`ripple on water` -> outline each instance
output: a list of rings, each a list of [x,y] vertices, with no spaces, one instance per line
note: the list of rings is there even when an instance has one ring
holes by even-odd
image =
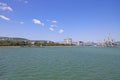
[[[120,63],[119,65],[120,57],[120,49],[97,48],[91,47],[48,47],[46,48],[26,48],[8,49],[1,49],[0,52],[0,80],[120,80]]]

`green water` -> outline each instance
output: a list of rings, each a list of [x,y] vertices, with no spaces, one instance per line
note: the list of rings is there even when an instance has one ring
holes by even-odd
[[[116,48],[109,48],[91,47],[47,47],[45,48],[1,48],[0,51],[0,80],[120,80],[120,47]]]

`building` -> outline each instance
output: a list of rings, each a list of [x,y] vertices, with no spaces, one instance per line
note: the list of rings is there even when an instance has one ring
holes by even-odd
[[[65,40],[64,38],[64,43],[67,44],[72,44],[72,38],[66,38]]]
[[[113,39],[112,39],[110,35],[108,37],[101,42],[98,42],[97,45],[100,46],[109,47],[113,47],[117,46],[117,45]]]
[[[84,44],[84,42],[82,41],[78,41],[77,45],[79,46],[83,46]]]

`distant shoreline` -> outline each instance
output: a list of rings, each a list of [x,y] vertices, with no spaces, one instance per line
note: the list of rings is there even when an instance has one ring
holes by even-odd
[[[0,46],[0,48],[28,48],[26,47],[32,48],[30,47],[37,48],[45,48],[45,46]]]
[[[22,46],[0,46],[0,48],[20,48]]]

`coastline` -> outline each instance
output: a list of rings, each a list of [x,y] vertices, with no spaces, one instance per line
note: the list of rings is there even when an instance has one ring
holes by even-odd
[[[22,46],[0,46],[0,48],[20,48]]]
[[[33,48],[45,48],[45,46],[0,46],[0,48],[28,48],[26,47]]]

